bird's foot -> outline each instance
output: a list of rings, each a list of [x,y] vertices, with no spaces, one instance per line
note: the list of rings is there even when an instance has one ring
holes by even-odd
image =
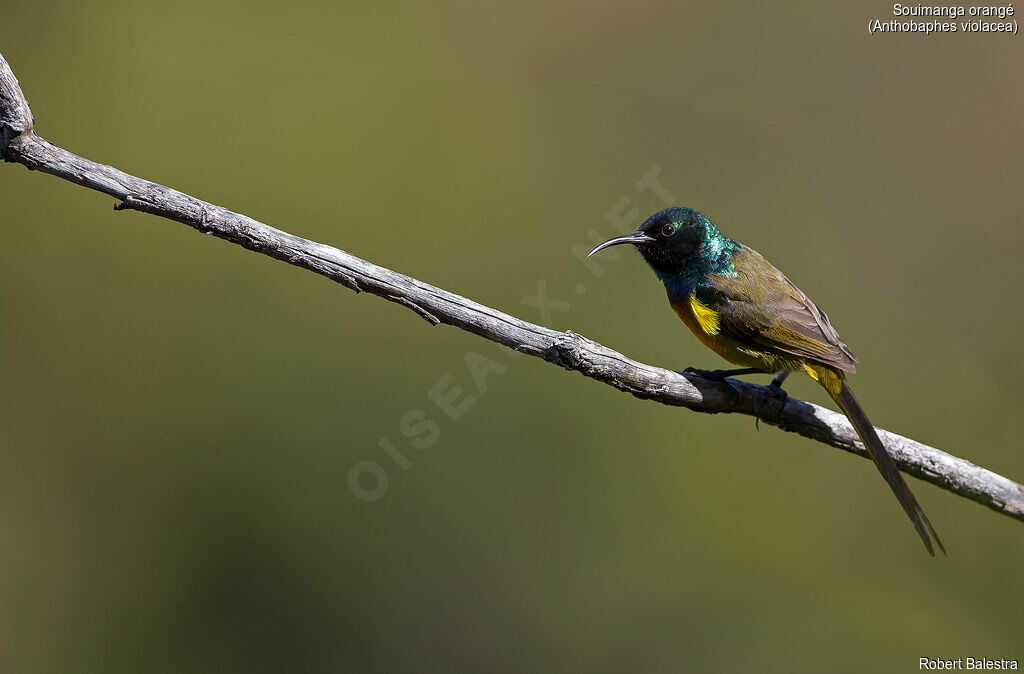
[[[782,384],[788,376],[789,371],[783,371],[776,374],[767,388],[769,396],[779,402],[779,406],[777,414],[781,414],[789,397],[787,392],[782,388]],[[761,414],[760,409],[756,409],[757,415],[755,418],[755,428],[759,429],[759,422]]]
[[[720,380],[729,377],[750,374],[759,374],[763,371],[756,368],[722,369],[710,370],[687,367],[683,372],[687,374],[695,374],[705,379]]]
[[[788,400],[789,395],[782,387],[773,383],[767,387],[768,395],[774,399],[780,402],[783,407],[786,400]]]

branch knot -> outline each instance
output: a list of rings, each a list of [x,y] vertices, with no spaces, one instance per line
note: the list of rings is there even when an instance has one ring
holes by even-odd
[[[584,338],[568,329],[563,333],[559,334],[545,351],[545,359],[566,369],[580,371],[586,373],[589,363],[586,357]]]

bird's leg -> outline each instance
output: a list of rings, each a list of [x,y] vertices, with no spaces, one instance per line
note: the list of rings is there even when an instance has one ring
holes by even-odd
[[[782,385],[791,372],[787,370],[782,370],[775,375],[772,380],[769,386],[775,389],[782,391]]]
[[[780,401],[780,406],[779,413],[784,408],[788,395],[782,387],[782,385],[791,371],[783,370],[775,374],[769,385],[768,389],[771,395]],[[760,411],[758,408],[755,420],[755,427],[759,429],[759,423]]]
[[[781,401],[781,404],[784,406],[788,396],[787,392],[782,387],[782,385],[790,373],[791,371],[783,370],[775,374],[768,387],[768,389],[772,396]]]
[[[682,372],[690,374],[696,374],[706,379],[719,380],[729,377],[753,374],[768,374],[763,370],[756,368],[722,369],[712,370],[707,370],[688,367]]]

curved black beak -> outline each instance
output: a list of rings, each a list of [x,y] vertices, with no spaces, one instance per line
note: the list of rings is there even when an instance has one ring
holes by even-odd
[[[615,237],[596,246],[587,256],[588,258],[599,251],[615,245],[626,244],[636,244],[647,243],[656,241],[656,239],[638,231],[631,234]]]

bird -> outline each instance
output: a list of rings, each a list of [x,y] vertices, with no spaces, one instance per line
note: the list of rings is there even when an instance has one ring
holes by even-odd
[[[715,223],[699,211],[685,207],[671,207],[649,216],[635,232],[609,239],[593,248],[587,258],[611,246],[632,244],[665,286],[671,307],[686,326],[706,346],[740,369],[708,370],[686,369],[712,379],[760,373],[775,375],[770,386],[783,395],[782,384],[790,372],[803,372],[820,384],[845,414],[910,520],[931,556],[936,556],[931,538],[946,555],[944,546],[893,461],[846,380],[848,375],[856,372],[857,359],[826,316],[794,283],[753,249],[723,235]]]

